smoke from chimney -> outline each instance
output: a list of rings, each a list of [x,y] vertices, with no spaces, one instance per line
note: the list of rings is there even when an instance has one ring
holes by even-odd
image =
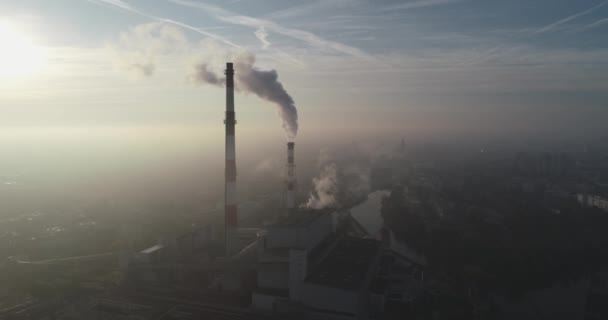
[[[234,60],[236,72],[237,90],[252,93],[265,100],[274,103],[278,108],[278,114],[282,121],[282,125],[290,141],[294,140],[297,134],[298,128],[298,113],[293,99],[278,80],[278,74],[276,70],[260,70],[255,67],[255,55],[252,53],[244,53],[237,56]],[[194,74],[190,76],[194,82],[200,84],[210,84],[219,86],[223,85],[224,80],[215,73],[209,69],[207,63],[201,63],[195,66]]]
[[[312,178],[312,190],[307,201],[301,206],[313,209],[317,209],[347,207],[356,204],[366,197],[371,190],[370,175],[370,168],[368,163],[359,159],[362,155],[358,154],[353,154],[340,161],[334,158],[327,150],[323,149],[319,153],[318,163],[320,170],[319,176]]]
[[[219,86],[223,86],[225,83],[225,78],[220,78],[217,74],[213,72],[208,69],[208,65],[204,64],[200,64],[195,66],[195,72],[191,75],[192,80],[196,83],[205,84],[210,84]]]
[[[304,207],[315,209],[334,208],[338,206],[337,197],[339,189],[338,188],[338,182],[337,165],[333,163],[324,167],[319,176],[313,178],[313,191],[311,191],[309,198]]]

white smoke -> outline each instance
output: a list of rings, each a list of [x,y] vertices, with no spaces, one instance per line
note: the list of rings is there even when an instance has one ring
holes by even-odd
[[[311,191],[308,201],[302,206],[309,208],[316,209],[333,208],[338,207],[339,204],[337,200],[338,192],[338,173],[336,164],[332,163],[324,167],[318,177],[313,178],[313,191]]]
[[[195,72],[190,75],[190,79],[195,83],[204,84],[210,84],[214,85],[221,86],[225,84],[225,78],[221,78],[214,72],[209,70],[209,66],[205,64],[199,64],[195,66]]]
[[[293,99],[278,79],[278,74],[276,70],[261,70],[255,66],[256,58],[254,54],[250,52],[233,53],[218,45],[212,39],[206,39],[197,44],[192,44],[179,28],[171,24],[160,22],[155,22],[137,26],[126,32],[121,33],[119,39],[110,47],[115,51],[117,58],[117,63],[121,68],[145,77],[151,76],[157,71],[156,64],[164,60],[179,61],[196,56],[203,59],[203,63],[195,64],[189,78],[194,83],[221,86],[225,84],[225,77],[209,66],[221,66],[220,61],[228,61],[232,60],[235,64],[235,85],[237,90],[254,94],[261,98],[274,104],[278,107],[278,113],[289,140],[295,139],[298,129],[298,113]],[[260,28],[255,34],[265,45],[271,45],[267,40],[268,35],[264,28]]]
[[[298,127],[298,113],[293,99],[288,93],[278,79],[278,73],[274,70],[260,70],[254,66],[255,62],[255,54],[248,52],[239,54],[234,60],[236,79],[236,89],[242,91],[252,93],[265,100],[274,103],[278,108],[278,114],[282,121],[282,124],[290,141],[296,138]],[[195,83],[202,84],[223,85],[223,79],[215,73],[211,71],[207,63],[200,63],[195,66],[194,72],[190,77]]]
[[[347,157],[339,162],[329,149],[321,149],[317,161],[320,171],[319,176],[312,178],[312,188],[307,201],[301,206],[314,209],[335,208],[352,205],[356,203],[367,196],[371,189],[370,168],[368,162],[358,160],[362,155],[354,153],[351,157]]]

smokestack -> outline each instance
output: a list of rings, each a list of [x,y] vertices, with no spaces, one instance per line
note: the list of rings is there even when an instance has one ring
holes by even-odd
[[[230,256],[235,253],[238,239],[237,238],[238,217],[237,213],[238,209],[237,202],[236,177],[235,135],[235,126],[236,122],[234,108],[234,74],[233,63],[229,62],[226,65],[225,76],[226,74],[226,116],[225,120],[226,134],[225,165],[225,235],[226,257]]]
[[[286,184],[287,188],[286,193],[286,211],[287,215],[291,214],[295,209],[295,188],[297,183],[295,173],[295,163],[294,159],[295,143],[293,142],[288,142],[287,145],[288,154],[287,163],[287,171]]]

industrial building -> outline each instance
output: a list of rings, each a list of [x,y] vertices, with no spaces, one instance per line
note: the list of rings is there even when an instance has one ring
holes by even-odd
[[[137,294],[163,301],[179,302],[181,306],[171,309],[162,319],[195,319],[197,315],[207,312],[185,306],[203,302],[239,310],[230,317],[239,318],[244,312],[266,318],[282,315],[306,315],[311,318],[352,319],[373,318],[381,314],[390,297],[388,293],[403,292],[405,288],[390,288],[390,268],[386,262],[399,260],[382,242],[369,238],[365,230],[346,210],[315,210],[298,207],[296,203],[296,187],[295,142],[288,142],[284,193],[285,197],[284,208],[270,224],[256,228],[239,228],[235,143],[234,77],[233,63],[226,65],[226,153],[225,166],[224,239],[218,239],[212,227],[177,236],[175,240],[165,240],[132,256],[128,265],[126,287]],[[407,300],[393,297],[393,301],[402,302]],[[413,271],[410,278],[418,277]]]

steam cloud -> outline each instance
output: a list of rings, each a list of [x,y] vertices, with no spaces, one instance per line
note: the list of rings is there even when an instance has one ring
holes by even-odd
[[[255,67],[255,55],[251,53],[246,53],[238,56],[235,60],[236,88],[239,90],[252,93],[265,100],[273,103],[278,106],[278,113],[289,140],[295,139],[298,129],[298,113],[293,99],[278,80],[278,73],[274,70],[260,70]],[[223,85],[225,80],[214,73],[205,62],[195,66],[195,70],[191,78],[196,83],[202,84]]]
[[[358,157],[355,154],[344,163],[335,161],[333,156],[326,150],[322,149],[319,154],[318,163],[321,170],[318,176],[312,179],[312,190],[307,201],[301,206],[313,209],[317,209],[347,207],[355,204],[366,197],[371,189],[370,172],[369,163],[358,161],[352,161]]]
[[[304,206],[305,207],[314,209],[333,208],[337,207],[339,204],[337,200],[338,190],[338,184],[337,165],[333,162],[332,164],[325,166],[318,177],[313,178],[313,190],[310,195],[308,200]]]

